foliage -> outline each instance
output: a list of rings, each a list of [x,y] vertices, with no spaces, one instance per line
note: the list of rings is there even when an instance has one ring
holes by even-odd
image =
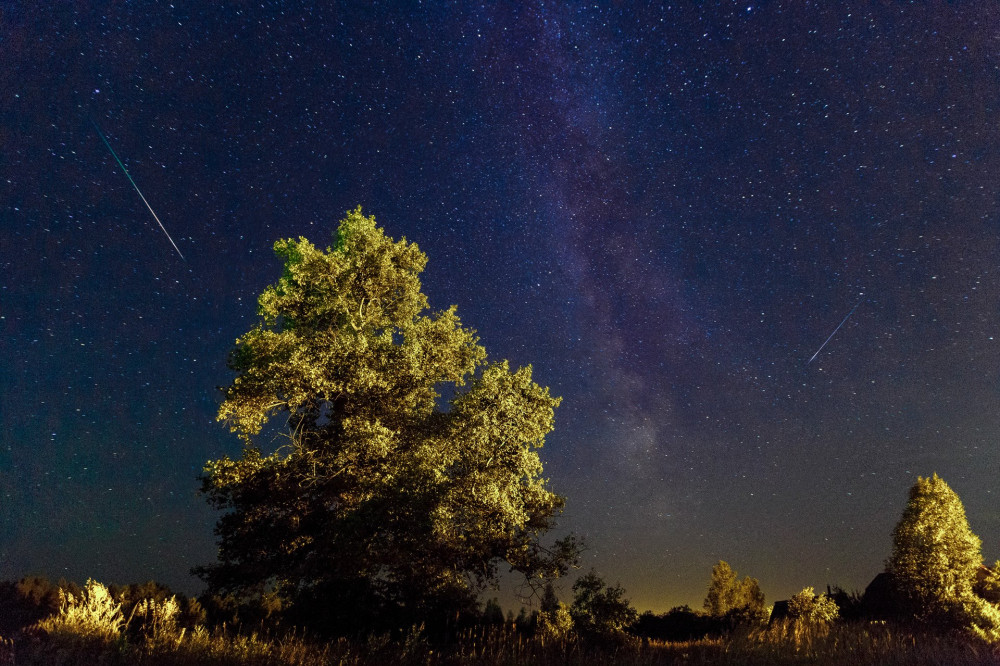
[[[740,580],[737,573],[727,562],[720,560],[712,569],[710,584],[704,604],[705,611],[711,616],[717,618],[725,618],[735,625],[757,625],[766,621],[768,614],[765,604],[765,599],[757,580],[748,576]]]
[[[988,568],[984,567],[978,572],[974,586],[974,591],[976,595],[993,604],[1000,604],[1000,561],[996,561],[992,567]]]
[[[573,585],[574,599],[569,611],[576,630],[584,636],[608,637],[621,634],[637,620],[638,614],[625,595],[625,591],[620,585],[608,586],[594,570],[580,577]]]
[[[893,533],[893,552],[887,563],[887,568],[909,613],[922,620],[937,622],[944,618],[959,618],[976,605],[970,601],[974,596],[973,587],[977,571],[982,563],[980,539],[970,530],[962,503],[957,494],[935,473],[931,478],[919,478],[909,492],[909,501]]]
[[[305,239],[279,241],[274,248],[284,262],[284,275],[259,297],[261,323],[238,339],[228,363],[237,374],[217,415],[244,439],[242,456],[208,461],[201,482],[211,504],[225,512],[217,524],[219,562],[196,570],[213,593],[242,601],[272,599],[272,608],[298,610],[298,618],[312,620],[320,616],[362,625],[392,618],[397,625],[474,606],[474,593],[497,579],[501,562],[534,583],[565,573],[578,549],[572,537],[547,548],[540,543],[565,501],[548,489],[537,450],[552,427],[557,398],[532,381],[530,366],[512,371],[506,362],[489,363],[472,330],[462,327],[454,308],[430,314],[418,279],[427,259],[415,244],[390,239],[358,208],[341,221],[334,246],[321,252]],[[254,440],[273,416],[285,414],[287,444],[268,454]],[[442,395],[452,396],[444,410]]]
[[[33,624],[59,611],[60,604],[59,587],[41,576],[26,577],[15,583],[10,581],[0,582],[0,635],[10,635],[22,628]],[[76,587],[75,592],[80,592]]]
[[[544,641],[553,641],[562,640],[569,636],[573,628],[573,619],[568,606],[557,598],[554,587],[550,582],[544,588],[536,621],[535,635]]]
[[[794,621],[816,624],[827,624],[837,619],[839,612],[838,606],[832,598],[825,594],[817,596],[813,587],[806,587],[790,599],[788,603],[788,617]]]
[[[554,585],[550,582],[548,582],[543,589],[539,607],[541,611],[551,611],[557,609],[560,603],[555,591]]]
[[[569,607],[564,602],[559,602],[555,609],[539,611],[536,621],[536,634],[540,639],[548,641],[565,639],[573,631],[574,623]]]
[[[958,628],[981,640],[995,644],[1000,643],[1000,608],[973,594],[970,594],[947,600],[933,617],[942,625]]]

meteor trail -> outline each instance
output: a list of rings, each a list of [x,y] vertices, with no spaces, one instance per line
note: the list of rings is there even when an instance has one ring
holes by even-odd
[[[862,297],[844,318],[820,347],[807,362],[806,366],[813,361],[832,338],[841,327],[842,327],[864,299]]]
[[[95,122],[91,120],[98,134],[127,177],[158,224],[180,257],[186,261],[185,258],[144,196],[141,192],[124,165],[115,152]]]

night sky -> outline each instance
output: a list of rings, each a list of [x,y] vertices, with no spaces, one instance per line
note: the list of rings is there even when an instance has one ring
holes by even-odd
[[[989,562],[1000,557],[1000,516],[995,489],[1000,468],[1000,11],[992,4],[691,3],[634,10],[629,3],[164,3],[0,3],[0,579],[32,573],[116,582],[157,580],[189,593],[202,589],[188,569],[215,560],[214,513],[196,490],[204,461],[239,451],[239,440],[214,420],[232,342],[256,323],[256,296],[281,275],[273,241],[301,235],[324,247],[346,211],[360,205],[393,237],[415,241],[430,259],[422,282],[434,310],[454,304],[492,357],[534,366],[535,380],[564,398],[542,456],[552,488],[569,499],[559,527],[587,537],[583,564],[622,584],[639,610],[701,605],[712,565],[720,558],[759,580],[770,602],[811,585],[863,589],[890,553],[890,535],[917,475],[940,474],[960,495]],[[187,260],[182,260],[102,141],[96,123]]]

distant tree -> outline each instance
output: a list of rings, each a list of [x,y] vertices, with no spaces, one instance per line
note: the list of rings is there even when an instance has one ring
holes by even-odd
[[[559,601],[554,586],[551,581],[545,584],[543,589],[539,607],[541,611],[546,611],[553,610],[558,607]]]
[[[554,587],[551,582],[546,585],[544,589],[536,622],[536,634],[544,640],[557,640],[563,638],[569,634],[573,627],[573,621],[567,605],[558,600]]]
[[[47,578],[39,576],[30,576],[21,579],[16,586],[18,595],[30,605],[36,607],[43,616],[52,614],[58,611],[60,603],[60,590],[62,589],[76,595],[80,593],[80,587],[74,584],[70,585],[64,580],[57,584],[51,583]]]
[[[714,617],[720,617],[724,615],[736,605],[739,594],[740,582],[736,573],[727,562],[720,560],[712,569],[710,582],[707,595],[703,605],[706,613]]]
[[[482,620],[483,624],[492,625],[502,625],[504,622],[504,614],[497,598],[490,598],[485,605],[482,614]]]
[[[704,638],[718,627],[718,621],[701,612],[695,611],[686,605],[673,608],[661,615],[657,615],[650,611],[644,611],[630,631],[637,636],[653,640],[670,641],[674,642],[696,640]]]
[[[977,572],[982,565],[981,540],[970,530],[961,500],[945,481],[935,474],[930,478],[919,478],[910,490],[908,503],[893,533],[893,552],[887,563],[887,570],[907,611],[916,618],[936,625],[949,624],[971,629],[975,633],[991,640],[1000,639],[1000,614],[997,609],[976,595],[973,590]]]
[[[737,624],[759,624],[767,620],[767,610],[765,604],[765,597],[760,588],[757,580],[748,576],[740,580],[736,571],[733,570],[727,562],[720,560],[712,569],[710,584],[704,604],[705,612],[715,618],[726,618]]]
[[[612,637],[617,634],[621,634],[637,620],[638,616],[637,612],[625,596],[625,591],[620,585],[608,586],[594,570],[579,578],[573,585],[574,600],[570,608],[570,613],[575,627],[580,634],[602,637]]]
[[[16,583],[8,581],[0,582],[0,636],[10,636],[44,618],[57,612],[60,604],[59,587],[43,577],[31,576],[22,579]]]
[[[528,635],[534,633],[537,624],[538,610],[530,611],[522,606],[517,616],[514,620],[514,625],[517,630]]]
[[[838,618],[849,621],[859,619],[865,611],[864,604],[864,598],[862,592],[857,591],[849,592],[839,586],[833,586],[832,589],[828,587],[827,596],[835,602],[838,608]]]
[[[806,587],[790,599],[788,603],[788,617],[795,621],[811,624],[827,624],[838,618],[839,609],[835,601],[829,596],[825,594],[817,596],[813,587]]]
[[[429,314],[419,278],[427,259],[415,244],[389,239],[359,208],[342,219],[333,246],[321,251],[304,239],[279,241],[274,248],[284,262],[284,275],[259,297],[260,323],[237,340],[228,364],[237,374],[217,414],[245,443],[240,457],[208,461],[201,484],[210,503],[225,512],[217,523],[219,562],[195,570],[208,583],[209,593],[249,602],[270,599],[302,622],[406,623],[475,608],[475,594],[497,579],[501,562],[536,585],[565,572],[577,553],[572,537],[546,547],[541,541],[565,502],[547,487],[537,450],[553,427],[554,410],[560,401],[532,380],[530,366],[512,371],[506,362],[485,364],[486,352],[452,309]],[[284,415],[287,444],[267,453],[255,439],[277,414]]]

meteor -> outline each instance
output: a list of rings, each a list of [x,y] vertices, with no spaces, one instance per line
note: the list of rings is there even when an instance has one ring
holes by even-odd
[[[100,137],[140,197],[180,257],[187,261],[144,196],[141,192],[124,165],[111,146],[96,123],[91,118],[91,121]]]
[[[863,298],[862,297],[844,318],[820,347],[807,362],[806,366],[813,361],[832,338],[839,330],[862,302]]]

